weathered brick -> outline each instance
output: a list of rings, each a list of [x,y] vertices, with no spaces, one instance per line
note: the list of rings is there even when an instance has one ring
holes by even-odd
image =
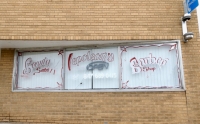
[[[25,92],[19,93],[15,92],[11,92],[12,80],[12,71],[14,59],[14,49],[2,49],[0,64],[0,122],[41,123],[53,123],[80,124],[84,123],[91,124],[110,124],[114,123],[121,124],[200,124],[200,101],[199,97],[200,93],[200,62],[200,49],[199,51],[200,41],[196,13],[195,10],[192,14],[192,18],[188,23],[188,31],[195,33],[194,38],[187,43],[181,43],[184,69],[187,92],[138,92],[116,93],[49,93]],[[31,0],[0,0],[0,40],[71,40],[68,42],[73,42],[76,40],[105,40],[136,40],[173,40],[177,39],[183,41],[181,23],[180,19],[183,14],[183,9],[182,0],[167,0],[162,1],[154,0],[100,0]]]

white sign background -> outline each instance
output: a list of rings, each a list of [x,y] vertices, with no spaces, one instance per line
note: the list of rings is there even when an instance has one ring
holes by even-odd
[[[176,43],[172,43],[170,44],[158,44],[146,45],[127,47],[121,47],[121,51],[122,73],[122,88],[127,89],[131,88],[129,89],[154,88],[152,89],[161,88],[175,88],[180,87],[179,83],[180,79],[180,73],[178,57],[177,50],[177,45]],[[130,61],[133,60],[134,56],[140,64],[142,60],[144,66],[139,65],[142,69],[145,68],[144,71],[140,71],[136,73],[133,73],[133,70],[132,70]],[[157,63],[155,63],[149,62],[151,64],[144,64],[144,58],[149,58],[151,54],[153,56],[152,57],[156,58]],[[163,62],[159,60],[167,60],[162,64],[164,65],[158,64],[158,62]],[[134,70],[137,71],[139,70]]]
[[[65,89],[90,89],[95,88],[93,89],[104,88],[119,88],[119,76],[118,74],[119,70],[118,65],[119,61],[118,56],[118,51],[117,47],[113,48],[96,49],[88,50],[68,51],[66,51],[65,55],[66,55],[65,78]],[[95,62],[97,61],[103,61],[109,63],[109,65],[107,69],[105,69],[105,68],[101,70],[95,69],[92,71],[87,70],[86,68],[91,62]],[[114,55],[110,58],[109,56],[110,54]],[[102,55],[104,56],[100,57],[97,55]],[[97,57],[94,57],[92,60],[92,55]],[[95,60],[93,59],[96,58]]]
[[[62,89],[63,83],[62,73],[63,71],[63,53],[58,51],[49,51],[47,52],[28,52],[18,53],[18,64],[19,62],[18,69],[18,84],[17,88],[20,89]],[[47,69],[42,72],[39,71],[35,68],[31,68],[31,66],[29,66],[31,70],[30,69],[30,73],[24,73],[26,62],[28,58],[30,58],[32,59],[32,63],[36,62],[40,62],[46,58],[46,60],[50,60],[49,64],[44,65],[39,67],[40,69],[38,70]]]

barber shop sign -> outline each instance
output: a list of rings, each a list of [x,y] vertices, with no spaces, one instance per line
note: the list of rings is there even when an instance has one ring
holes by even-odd
[[[147,88],[162,88],[179,87],[180,85],[181,80],[180,76],[179,57],[178,53],[177,44],[175,43],[166,43],[164,44],[158,44],[144,45],[121,47],[121,57],[122,79],[122,88],[132,88],[136,89]]]

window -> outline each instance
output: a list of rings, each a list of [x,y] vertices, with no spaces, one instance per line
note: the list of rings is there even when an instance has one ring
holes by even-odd
[[[149,89],[170,88],[180,88],[181,86],[180,69],[178,51],[177,47],[177,43],[166,43],[164,44],[157,44],[143,45],[125,46],[121,47],[121,51],[122,75],[122,88],[137,89]]]
[[[40,52],[34,51],[36,52],[17,52],[17,61],[18,65],[15,84],[15,88],[18,89],[43,89],[41,90],[48,89],[63,89],[63,64],[63,51],[56,51]]]
[[[79,50],[65,50],[39,51],[22,51],[17,50],[15,56],[15,62],[13,87],[14,91],[33,90],[40,90],[45,91],[50,90],[73,91],[87,91],[91,90],[98,91],[102,90],[109,91],[125,91],[146,90],[144,91],[153,90],[169,90],[184,89],[183,71],[181,61],[181,55],[180,46],[178,41],[170,41],[172,42],[152,43],[146,43],[145,45],[135,44],[125,46],[121,45],[114,47],[104,47]]]
[[[96,49],[83,50],[73,51],[68,51],[66,52],[66,56],[67,60],[66,61],[67,65],[65,68],[66,73],[65,74],[66,82],[65,89],[88,89],[109,88],[119,88],[119,77],[117,72],[119,72],[118,63],[118,49],[119,48],[115,47],[114,48]]]

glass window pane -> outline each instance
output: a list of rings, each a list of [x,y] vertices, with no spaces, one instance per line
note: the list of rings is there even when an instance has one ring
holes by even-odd
[[[114,48],[97,49],[93,49],[92,51],[96,59],[93,59],[92,63],[91,63],[87,66],[90,66],[94,69],[90,70],[93,71],[93,88],[119,88],[119,69],[118,48],[116,47]]]
[[[62,89],[63,87],[63,74],[62,76],[63,70],[63,51],[50,51],[48,52],[18,52],[18,81],[17,88],[20,89]]]
[[[87,66],[91,61],[92,63],[91,57],[92,51],[90,50],[80,50],[76,51],[66,51],[66,62],[67,64],[65,66],[65,89],[91,89],[92,87],[92,72],[87,70]]]
[[[121,51],[122,75],[122,88],[126,89],[127,88],[132,88],[136,89],[145,88],[143,89],[153,88],[157,89],[158,88],[176,88],[181,86],[180,70],[179,63],[178,51],[177,44],[175,43],[166,43],[164,44],[153,44],[149,45],[131,46],[127,46],[121,47]]]

